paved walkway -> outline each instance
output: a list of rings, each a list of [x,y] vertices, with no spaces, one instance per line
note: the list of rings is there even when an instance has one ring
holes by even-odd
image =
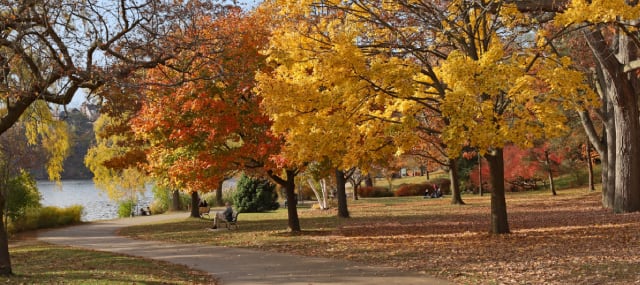
[[[210,273],[220,279],[222,284],[244,285],[263,284],[305,285],[314,284],[404,284],[451,284],[446,281],[440,280],[416,273],[399,272],[392,268],[370,266],[332,259],[305,257],[235,248],[136,240],[116,235],[119,228],[133,225],[158,222],[164,220],[186,218],[188,213],[174,213],[170,214],[138,217],[96,222],[82,225],[39,232],[38,239],[49,243],[124,254],[165,261],[183,265]]]

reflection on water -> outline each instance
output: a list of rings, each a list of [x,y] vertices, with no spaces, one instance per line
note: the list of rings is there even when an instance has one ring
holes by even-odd
[[[82,221],[89,221],[113,219],[118,217],[118,203],[109,199],[106,194],[95,187],[93,181],[89,180],[63,180],[62,187],[58,187],[55,182],[43,181],[38,181],[37,185],[39,190],[42,195],[42,206],[48,206],[67,207],[73,205],[80,205],[84,207],[84,211],[81,218]],[[140,195],[138,205],[144,207],[149,206],[154,197],[149,186],[145,195]]]

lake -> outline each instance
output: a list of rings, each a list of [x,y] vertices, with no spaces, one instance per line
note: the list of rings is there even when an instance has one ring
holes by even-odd
[[[45,181],[38,181],[37,185],[42,197],[41,205],[46,206],[67,207],[73,205],[80,205],[84,207],[84,211],[81,218],[82,221],[88,221],[105,220],[118,218],[118,203],[109,199],[107,194],[96,188],[92,180],[64,180],[60,188],[55,182]],[[139,205],[145,207],[149,205],[153,199],[153,195],[151,191],[151,187],[147,187],[147,192],[143,195],[139,195]]]

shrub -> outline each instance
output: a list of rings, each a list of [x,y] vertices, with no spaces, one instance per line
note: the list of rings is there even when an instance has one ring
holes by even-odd
[[[11,220],[15,220],[22,216],[24,216],[27,208],[40,208],[41,206],[40,202],[41,196],[37,188],[35,181],[28,172],[21,170],[20,174],[10,179],[7,186],[8,192],[6,195],[6,216]]]
[[[152,214],[158,214],[168,211],[170,206],[172,197],[172,193],[169,188],[157,185],[153,185],[152,191],[154,199],[149,207]]]
[[[239,212],[261,212],[278,209],[279,206],[277,194],[275,190],[275,185],[268,180],[261,178],[255,178],[249,177],[243,174],[238,182],[236,191],[234,197],[235,206]]]
[[[53,207],[54,206],[39,208],[28,208],[24,215],[14,220],[10,221],[7,228],[10,233],[14,233],[23,231],[64,226],[80,223],[83,210],[83,207],[79,205],[74,205],[65,208]]]
[[[376,186],[372,187],[366,186],[364,187],[360,187],[358,192],[360,197],[391,197],[394,195],[393,192],[389,191],[389,189],[384,187],[378,187]]]
[[[124,201],[120,201],[119,204],[118,212],[118,216],[122,218],[125,217],[129,217],[132,215],[135,205],[134,201],[130,200],[126,200]]]
[[[433,187],[432,184],[422,183],[418,184],[403,184],[399,186],[396,190],[394,194],[394,196],[398,197],[403,196],[422,196],[424,195],[426,190],[427,190],[431,191]]]

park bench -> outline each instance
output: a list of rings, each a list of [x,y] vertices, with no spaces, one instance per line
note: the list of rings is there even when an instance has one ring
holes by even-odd
[[[210,212],[211,207],[207,206],[208,207],[199,207],[199,213],[200,217],[204,217],[205,215],[210,218],[209,214]]]
[[[234,211],[232,215],[232,219],[229,221],[222,219],[226,224],[227,229],[231,229],[232,226],[235,226],[235,229],[238,229],[238,222],[237,217],[238,219],[239,212],[235,211]]]

